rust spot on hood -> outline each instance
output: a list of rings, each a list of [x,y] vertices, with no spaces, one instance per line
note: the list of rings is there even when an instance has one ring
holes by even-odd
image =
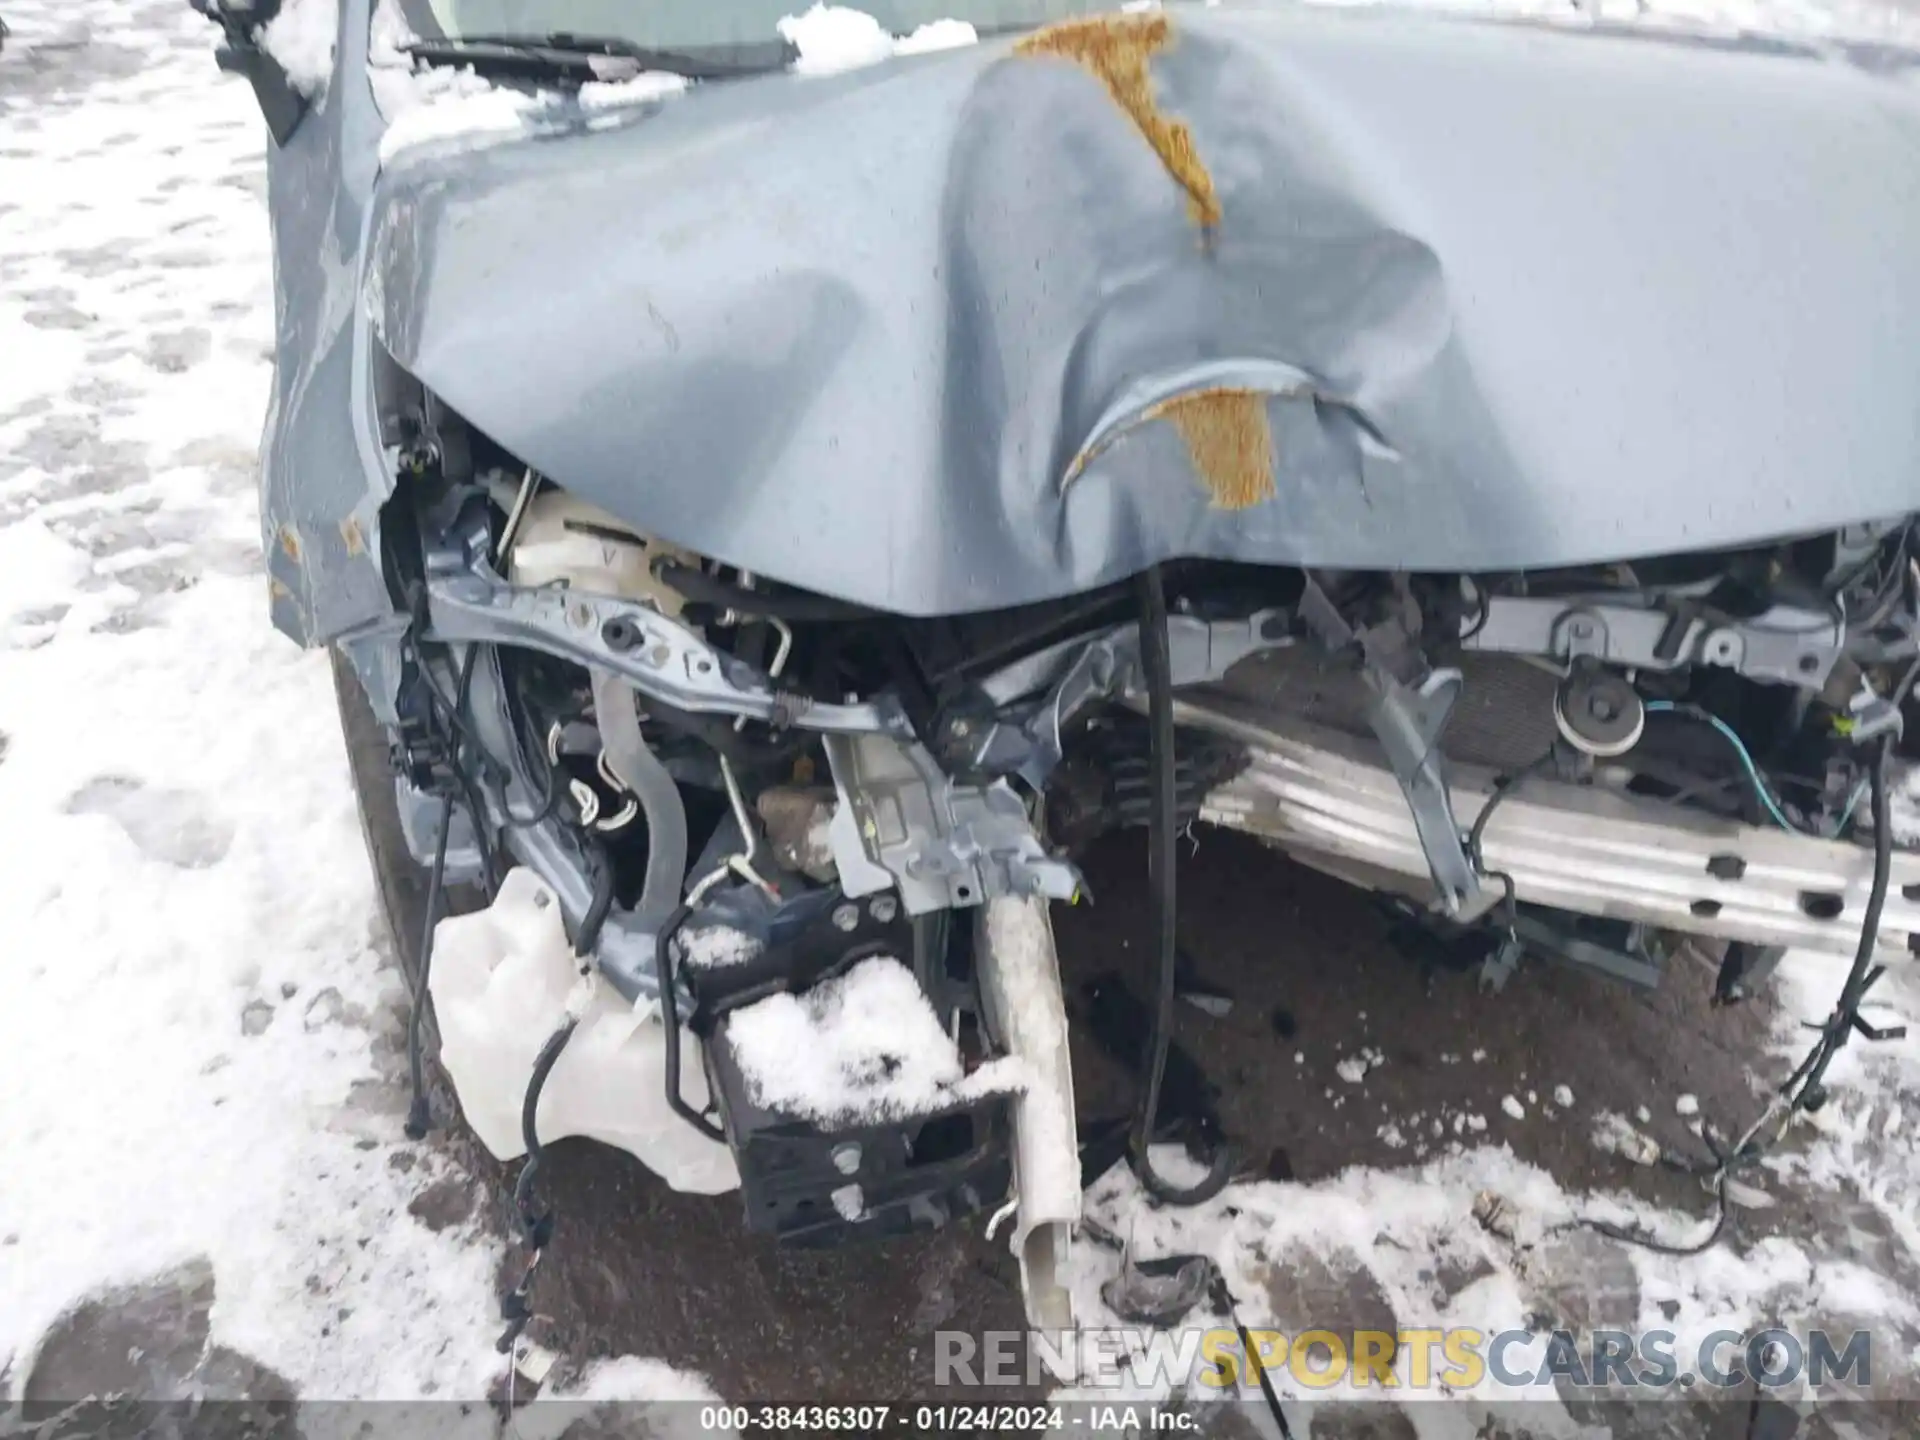
[[[365,554],[367,548],[364,535],[357,519],[350,516],[342,522],[339,528],[343,543],[349,556],[357,557]]]
[[[1176,183],[1187,192],[1190,215],[1198,225],[1211,228],[1219,223],[1223,212],[1211,176],[1198,153],[1189,126],[1160,111],[1148,65],[1151,56],[1167,48],[1173,37],[1172,23],[1165,14],[1122,14],[1071,19],[1040,30],[1016,44],[1013,54],[1024,56],[1054,56],[1078,65],[1101,82],[1117,105],[1128,115]]]
[[[1146,410],[1142,418],[1166,420],[1179,431],[1187,447],[1194,470],[1207,487],[1217,507],[1232,510],[1249,508],[1275,496],[1276,452],[1267,410],[1267,396],[1262,392],[1228,387],[1192,391]]]
[[[280,547],[287,556],[297,564],[301,559],[302,548],[299,535],[290,523],[280,526],[277,539]]]

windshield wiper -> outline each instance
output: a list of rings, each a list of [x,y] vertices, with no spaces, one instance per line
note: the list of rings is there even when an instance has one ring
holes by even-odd
[[[574,84],[597,80],[617,80],[642,71],[666,72],[695,80],[722,80],[762,74],[787,68],[797,56],[796,48],[784,40],[670,49],[645,46],[619,37],[553,32],[542,34],[468,33],[455,37],[416,38],[399,48],[428,65],[472,66],[477,72]]]

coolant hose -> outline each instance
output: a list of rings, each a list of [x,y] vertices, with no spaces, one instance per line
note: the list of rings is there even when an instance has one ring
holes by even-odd
[[[635,912],[643,919],[656,920],[671,913],[679,904],[686,873],[688,844],[685,808],[678,786],[642,736],[633,688],[623,679],[608,671],[594,670],[592,688],[600,739],[611,771],[639,801],[647,827],[647,861],[642,895]]]

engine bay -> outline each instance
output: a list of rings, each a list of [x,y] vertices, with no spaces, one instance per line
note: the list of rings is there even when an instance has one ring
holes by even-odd
[[[741,1189],[748,1226],[806,1245],[931,1226],[1008,1199],[1031,1315],[1060,1321],[1066,1294],[1053,1275],[1079,1214],[1081,1152],[1047,905],[1089,899],[1075,855],[1108,830],[1145,826],[1162,955],[1175,953],[1172,840],[1197,821],[1238,827],[1367,890],[1425,942],[1469,956],[1496,988],[1526,959],[1581,965],[1648,987],[1684,945],[1718,944],[1722,1001],[1756,994],[1788,944],[1870,957],[1920,945],[1920,861],[1893,801],[1906,790],[1920,654],[1920,569],[1911,514],[1757,548],[1496,575],[1360,572],[1183,560],[1062,600],[934,618],[893,615],[733,568],[646,533],[562,489],[431,405],[402,455],[381,532],[396,611],[407,617],[390,694],[396,795],[409,850],[440,892],[463,887],[483,909],[441,922],[433,997],[443,1017],[442,1056],[490,1149],[537,1167],[542,1135],[590,1134],[626,1148],[687,1189]],[[1140,1058],[1143,1117],[1122,1145],[1138,1157],[1156,1137],[1171,965]],[[1153,1193],[1182,1204],[1226,1183],[1229,1147],[1188,1139],[1205,1177],[1185,1189],[1138,1165]]]

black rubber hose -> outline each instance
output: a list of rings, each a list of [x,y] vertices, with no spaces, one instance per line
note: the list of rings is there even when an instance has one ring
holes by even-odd
[[[595,850],[589,852],[594,884],[588,908],[584,913],[574,938],[574,951],[577,958],[585,960],[593,955],[612,909],[614,898],[614,873],[611,861],[602,851]]]
[[[538,1134],[537,1109],[545,1084],[578,1024],[578,1018],[569,1015],[549,1037],[537,1055],[523,1100],[521,1126],[526,1159],[515,1185],[514,1200],[524,1240],[530,1249],[540,1250],[551,1236],[551,1215],[534,1215],[532,1207],[532,1184],[543,1159],[543,1149]]]
[[[1196,1206],[1220,1194],[1231,1178],[1233,1155],[1225,1140],[1217,1142],[1207,1175],[1193,1187],[1183,1189],[1166,1181],[1154,1171],[1149,1151],[1155,1128],[1174,1015],[1177,960],[1177,778],[1172,700],[1172,677],[1165,596],[1158,566],[1145,569],[1135,582],[1140,606],[1139,633],[1141,661],[1148,696],[1151,764],[1153,780],[1149,827],[1148,877],[1158,966],[1157,988],[1145,1089],[1129,1151],[1133,1169],[1147,1193],[1168,1204]]]
[[[653,565],[656,577],[688,600],[730,609],[739,614],[795,621],[850,621],[880,618],[884,612],[830,597],[787,591],[762,591],[724,581],[693,566],[663,559]]]
[[[709,1138],[726,1144],[726,1132],[683,1099],[681,1088],[680,1029],[672,948],[677,932],[691,912],[689,906],[682,904],[673,911],[662,926],[656,944],[657,967],[659,975],[661,1012],[665,1042],[663,1072],[666,1099],[672,1111]]]
[[[666,728],[698,740],[740,769],[763,770],[782,764],[818,739],[812,732],[796,729],[770,741],[757,740],[734,729],[732,716],[699,714],[667,705],[649,695],[647,702],[648,717]]]

